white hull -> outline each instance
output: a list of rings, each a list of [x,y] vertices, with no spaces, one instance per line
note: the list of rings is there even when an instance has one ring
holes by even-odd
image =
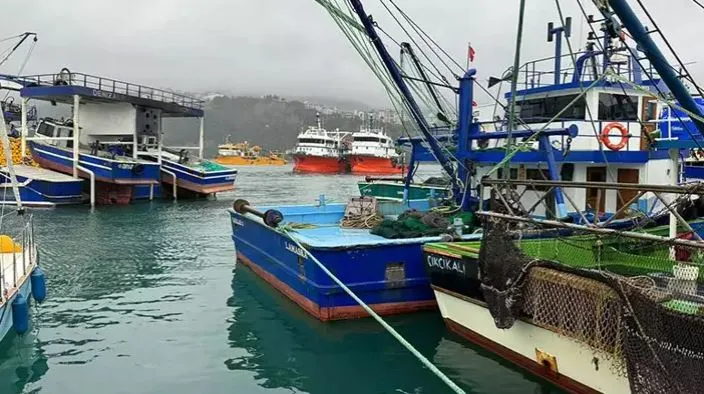
[[[486,307],[434,288],[434,292],[442,316],[451,328],[464,336],[469,337],[468,331],[485,339],[481,345],[540,376],[571,391],[580,391],[571,380],[592,390],[605,393],[630,393],[628,378],[618,375],[613,364],[605,354],[592,350],[586,345],[551,331],[517,319],[512,328],[505,330],[496,328],[493,318]],[[555,357],[558,374],[554,373],[547,367],[542,366],[537,360],[536,349]],[[474,342],[480,342],[473,338],[467,338]],[[506,357],[506,353],[513,353],[510,357]],[[464,329],[457,329],[457,325]]]

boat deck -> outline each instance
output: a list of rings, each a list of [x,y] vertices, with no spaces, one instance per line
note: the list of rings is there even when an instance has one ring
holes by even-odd
[[[65,174],[39,167],[35,167],[26,165],[15,165],[14,169],[17,176],[35,180],[54,182],[71,182],[82,181],[81,179],[77,179]],[[0,172],[7,172],[7,167],[1,167]]]
[[[315,248],[342,248],[362,246],[371,246],[394,245],[426,243],[439,241],[442,238],[438,236],[427,237],[396,239],[390,239],[372,234],[366,229],[350,229],[342,228],[336,224],[328,224],[319,226],[313,228],[299,229],[290,234],[300,242],[308,246]],[[480,234],[463,235],[463,240],[477,240],[481,238]]]

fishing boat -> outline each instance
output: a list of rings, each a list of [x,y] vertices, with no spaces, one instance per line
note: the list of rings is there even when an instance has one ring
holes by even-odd
[[[205,197],[219,193],[233,191],[235,186],[237,170],[200,157],[191,157],[188,147],[181,147],[177,148],[160,146],[158,138],[151,135],[143,135],[138,145],[139,157],[149,161],[161,164],[162,182],[158,190],[161,195],[175,199],[185,197]],[[137,185],[133,199],[148,197],[152,189]]]
[[[383,129],[373,127],[373,117],[370,117],[369,128],[360,128],[360,131],[351,134],[352,141],[350,149],[346,156],[352,174],[359,175],[391,175],[404,173],[404,167],[399,163],[401,156],[397,153],[393,139],[385,134]]]
[[[401,239],[391,239],[370,233],[369,229],[344,227],[339,224],[349,214],[350,206],[360,210],[367,206],[384,215],[398,215],[409,209],[427,211],[431,208],[429,200],[410,201],[406,204],[390,201],[356,200],[349,204],[328,203],[322,195],[317,205],[277,206],[252,207],[246,201],[238,200],[229,211],[232,228],[232,235],[238,262],[250,268],[267,282],[315,318],[325,321],[365,317],[369,315],[327,275],[313,261],[301,245],[333,271],[376,312],[383,315],[405,313],[436,307],[423,266],[421,252],[421,244],[439,240],[440,236],[423,236]],[[465,239],[477,239],[470,235]]]
[[[38,264],[38,253],[34,231],[33,217],[25,213],[12,161],[12,157],[8,139],[4,113],[0,113],[0,139],[3,144],[3,153],[5,157],[10,182],[13,186],[12,191],[18,214],[14,218],[5,216],[2,223],[3,227],[0,234],[0,341],[13,332],[19,335],[25,334],[30,328],[30,304],[33,298],[37,303],[44,301],[47,295],[45,274]]]
[[[154,152],[145,152],[140,143],[144,138],[155,137],[159,151],[161,147],[162,117],[200,118],[199,146],[195,147],[183,147],[188,150],[197,150],[199,159],[203,158],[203,101],[178,93],[86,74],[74,73],[64,68],[60,73],[26,76],[20,78],[24,87],[19,91],[23,98],[47,101],[72,105],[72,118],[67,120],[45,118],[41,120],[33,135],[29,137],[27,127],[22,128],[22,139],[29,141],[33,158],[43,167],[88,180],[90,184],[91,203],[112,204],[126,204],[139,196],[154,197],[154,187],[169,177],[182,183],[184,188],[200,193],[214,192],[210,188],[211,178],[221,177],[214,183],[231,184],[231,174],[216,173],[214,177],[207,177],[211,170],[204,168],[185,168],[172,167],[173,171],[163,166],[161,162],[142,156],[152,156]]]
[[[411,158],[410,165],[405,167],[403,177],[367,175],[364,180],[358,182],[358,187],[361,195],[372,196],[381,199],[399,200],[432,199],[443,199],[451,196],[451,181],[445,176],[435,176],[424,179],[415,176],[418,169],[418,165],[423,162],[434,164],[438,162],[422,138],[404,136],[397,139],[396,145],[405,150]],[[448,137],[453,133],[448,127],[431,127],[429,132],[432,137],[443,143],[443,149],[447,151],[454,151],[455,149]]]
[[[411,208],[431,214],[434,202],[430,199],[418,200],[385,201],[372,198],[353,198],[346,204],[325,204],[298,206],[269,206],[256,209],[240,201],[230,211],[234,243],[239,261],[248,266],[307,311],[322,320],[366,315],[360,305],[323,271],[316,261],[331,269],[343,283],[374,309],[384,313],[404,312],[416,309],[415,303],[422,300],[427,306],[426,277],[418,269],[421,247],[434,237],[407,236],[403,233],[389,234],[368,224],[375,219],[403,222],[415,215],[402,212]],[[408,138],[413,150],[408,167],[412,174],[420,158],[431,155],[437,159],[448,176],[452,206],[444,207],[453,224],[436,227],[436,233],[465,239],[482,238],[461,215],[484,207],[491,200],[483,193],[477,193],[474,173],[489,179],[496,178],[491,169],[508,157],[517,179],[527,179],[536,184],[541,178],[552,179],[586,176],[587,168],[595,162],[637,172],[646,181],[676,183],[678,178],[668,152],[643,150],[626,142],[624,151],[603,152],[598,132],[596,138],[591,129],[596,123],[631,122],[609,111],[601,121],[593,121],[580,111],[548,128],[555,120],[540,119],[539,134],[534,128],[483,131],[472,113],[473,94],[476,70],[468,70],[459,82],[459,115],[456,129],[445,135],[436,135],[411,94],[406,81],[375,30],[375,26],[358,0],[352,0],[351,5],[365,30],[371,48],[360,48],[360,54],[376,50],[417,125],[419,136]],[[554,217],[579,223],[601,222],[602,227],[612,229],[640,225],[662,215],[662,206],[672,204],[644,194],[626,195],[630,189],[608,194],[597,188],[594,201],[587,201],[590,191],[584,192],[579,196],[556,187],[531,189],[523,186],[516,189],[513,208],[541,205],[542,211],[530,210],[535,217]],[[601,94],[610,100],[622,88],[639,103],[645,102],[643,90],[659,82],[650,77],[633,87],[598,83],[568,99],[577,102],[586,94],[597,104]],[[528,145],[534,138],[539,137],[538,145],[509,153],[509,149],[487,149],[486,140],[526,139]],[[586,73],[576,70],[576,80],[548,95],[568,94],[578,89]],[[412,179],[407,176],[404,180],[404,192],[407,196]],[[399,290],[397,279],[402,271],[406,286]],[[439,144],[452,141],[456,147],[452,152]],[[338,307],[351,307],[356,313],[336,312]],[[379,301],[392,299],[393,307],[386,307]],[[550,198],[555,198],[551,205],[535,204]],[[524,90],[525,100],[532,100],[531,93]],[[357,263],[356,256],[362,256],[363,264]],[[570,201],[571,209],[567,209],[563,201]],[[389,291],[398,298],[387,298]],[[408,248],[402,252],[398,245],[404,245]],[[350,221],[361,226],[346,226]],[[581,63],[598,55],[592,54]],[[633,183],[644,182],[639,177]],[[569,235],[568,231],[554,234]]]
[[[297,136],[297,143],[292,153],[294,161],[293,171],[296,173],[311,173],[334,174],[347,172],[347,165],[344,159],[344,154],[347,149],[347,141],[343,140],[349,133],[338,131],[328,131],[322,127],[319,114],[316,114],[317,122],[316,126],[309,127]]]
[[[681,378],[680,373],[693,364],[687,352],[700,347],[671,336],[688,323],[698,331],[703,325],[690,322],[701,305],[701,280],[698,276],[701,262],[694,258],[702,250],[683,246],[675,247],[677,258],[670,259],[671,245],[656,238],[667,239],[670,225],[634,234],[644,238],[633,238],[618,232],[611,235],[587,233],[560,238],[517,240],[497,230],[487,230],[482,242],[463,242],[429,244],[424,247],[424,258],[443,319],[450,330],[495,354],[571,392],[601,392],[606,393],[649,392],[653,386],[658,393],[685,388],[699,377]],[[490,283],[515,280],[515,269],[527,271],[514,288],[502,290],[517,303],[496,296]],[[703,224],[698,220],[686,228],[678,226],[678,237],[693,239],[691,229],[701,238]],[[655,360],[659,359],[668,366],[663,371]],[[664,320],[672,326],[668,328],[657,325]],[[652,299],[643,296],[658,292],[659,296]],[[627,305],[640,302],[632,311]],[[499,270],[511,273],[501,277]],[[642,279],[645,285],[633,284]],[[497,259],[493,266],[488,259]]]
[[[364,180],[357,183],[361,196],[371,196],[381,200],[394,200],[399,201],[410,200],[431,199],[442,200],[449,197],[449,181],[438,177],[432,177],[420,182],[413,180],[407,189],[405,183],[405,178],[382,177],[368,176]]]
[[[218,155],[213,161],[219,164],[231,166],[232,165],[242,166],[243,165],[277,165],[284,165],[288,162],[280,155],[271,151],[267,154],[263,154],[261,147],[255,145],[250,147],[247,141],[234,144],[227,137],[225,143],[218,146]]]
[[[681,183],[679,155],[698,147],[704,134],[703,112],[682,83],[685,79],[698,89],[683,63],[678,76],[653,41],[652,35],[661,33],[648,11],[644,10],[655,30],[646,30],[625,0],[595,2],[602,16],[600,37],[594,28],[586,53],[574,54],[574,68],[561,69],[561,41],[570,37],[570,20],[548,25],[548,40],[556,42],[556,56],[548,60],[552,69],[543,70],[533,61],[510,74],[514,86],[523,85],[507,94],[509,112],[505,129],[479,131],[466,105],[460,112],[458,145],[471,142],[470,150],[457,150],[457,159],[477,172],[477,214],[485,223],[481,243],[446,243],[425,245],[425,260],[441,313],[450,329],[499,356],[571,392],[695,392],[702,381],[702,344],[695,340],[704,329],[700,272],[703,245],[700,222],[687,222],[674,206],[696,202],[704,187],[701,182]],[[668,212],[669,226],[655,230],[607,228],[630,210],[648,215],[658,209]],[[657,131],[658,116],[668,106],[692,117],[693,131],[677,133]],[[548,229],[570,230],[568,236],[529,238],[525,236]],[[459,102],[471,103],[472,85],[461,80]],[[352,1],[368,32],[371,25],[359,3]],[[476,72],[469,69],[464,78],[472,79]],[[526,131],[514,129],[520,122]],[[515,146],[514,138],[525,139]]]

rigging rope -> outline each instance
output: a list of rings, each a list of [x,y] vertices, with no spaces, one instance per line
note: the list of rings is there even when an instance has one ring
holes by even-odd
[[[590,125],[593,133],[598,142],[599,151],[607,167],[609,162],[604,149],[603,145],[599,139],[600,132],[597,130],[593,114],[589,105],[585,105],[587,115],[590,120]],[[577,67],[576,55],[573,50],[570,38],[571,37],[565,36],[565,38],[572,62],[575,74],[578,72]],[[556,7],[559,15],[561,27],[565,29],[565,20],[559,0],[555,0]],[[612,171],[607,171],[606,176],[610,178],[612,182],[617,182],[617,175]],[[580,90],[584,92],[584,81],[580,78],[578,82]],[[624,203],[622,194],[617,192],[617,197],[622,205]],[[596,38],[596,33],[595,33],[592,25],[590,23],[590,27]],[[624,95],[628,96],[621,85]],[[639,121],[638,120],[643,128],[643,123]],[[605,52],[603,56],[607,56]]]
[[[390,77],[388,74],[388,70],[384,69],[382,70],[375,62],[371,60],[372,54],[371,56],[372,51],[378,59],[379,54],[369,49],[368,44],[368,40],[360,40],[356,37],[356,42],[350,37],[354,36],[353,32],[344,29],[343,24],[334,17],[345,11],[341,11],[336,13],[330,13],[333,18],[346,35],[350,41],[377,76],[389,91],[393,90],[400,98],[401,95],[396,86],[390,81]],[[408,106],[402,98],[397,99],[403,103],[403,108],[412,116],[413,109]],[[458,163],[460,163],[449,150],[441,144],[438,145],[452,158]],[[439,142],[432,134],[431,137],[437,142]],[[353,12],[349,9],[350,5],[346,3],[351,14]],[[432,151],[431,152],[437,161],[438,159]],[[418,116],[423,117],[423,114],[418,114]],[[386,82],[381,75],[385,76]],[[364,47],[363,51],[360,47]],[[389,87],[393,85],[393,89]],[[457,182],[461,183],[461,179]],[[406,135],[410,138],[412,136]],[[421,134],[420,136],[425,139]],[[459,164],[464,166],[462,163]]]
[[[652,24],[655,29],[659,34],[663,41],[670,51],[675,58],[681,69],[685,73],[684,77],[692,83],[700,95],[704,97],[704,94],[698,84],[694,80],[692,76],[687,69],[684,63],[680,58],[670,43],[667,39],[662,31],[641,0],[637,0],[637,2],[640,6]],[[623,38],[620,39],[623,41]]]
[[[438,75],[442,77],[442,72],[437,68],[429,57],[422,48],[416,41],[413,37],[403,25],[399,19],[394,14],[382,0],[380,0],[381,3],[390,15],[406,35],[421,54],[433,67],[436,71]],[[443,62],[441,61],[450,71],[452,73],[451,69]],[[449,83],[443,76],[443,81]],[[437,57],[437,55],[433,50],[433,52]]]
[[[424,36],[432,43],[451,61],[457,66],[460,71],[465,69],[439,45],[438,45],[436,41],[421,28],[416,24],[414,20],[407,15],[395,2],[394,0],[389,0],[391,3],[408,22],[421,37]],[[423,41],[430,47],[425,40]],[[437,54],[435,55],[439,58]],[[449,69],[447,65],[445,66]]]
[[[342,289],[353,299],[373,318],[397,340],[408,350],[426,367],[452,389],[455,393],[462,394],[466,392],[462,389],[441,371],[401,335],[392,327],[369,306],[362,300],[339,279],[304,246],[298,241],[299,240],[286,229],[282,232],[290,239],[327,275]]]

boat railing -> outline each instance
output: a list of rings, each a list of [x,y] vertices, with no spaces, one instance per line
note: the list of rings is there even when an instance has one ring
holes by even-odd
[[[116,94],[168,103],[171,103],[190,108],[203,109],[204,101],[187,95],[168,90],[155,88],[146,86],[93,75],[72,72],[68,74],[61,73],[57,74],[45,74],[20,77],[25,81],[25,86],[31,86],[35,84],[38,86],[59,86],[63,85],[78,86],[97,90],[101,92]]]
[[[2,264],[0,264],[0,305],[2,304],[17,291],[19,286],[23,280],[27,280],[27,277],[37,264],[37,257],[34,233],[34,222],[33,217],[31,214],[28,220],[25,221],[21,229],[15,236],[7,235],[12,241],[10,247],[12,252],[7,253],[0,253],[2,260]],[[12,254],[11,268],[7,269],[7,261],[9,253]],[[17,246],[21,247],[21,251],[16,251]],[[24,220],[24,216],[19,216],[20,220]],[[8,242],[8,239],[3,239],[3,243]],[[10,273],[10,278],[6,277]]]
[[[581,51],[574,55],[578,66],[573,65],[572,55],[568,54],[560,56],[560,62],[565,65],[559,68],[559,84],[565,84],[573,82],[584,82],[597,80],[604,69],[603,56],[598,52]],[[555,85],[555,55],[526,62],[519,68],[518,77],[518,88],[522,90]],[[626,78],[630,81],[637,82],[660,78],[650,62],[644,59],[639,62],[646,68],[644,73],[636,59],[625,51],[616,53],[624,57],[622,62],[610,62],[613,72],[622,77]]]

